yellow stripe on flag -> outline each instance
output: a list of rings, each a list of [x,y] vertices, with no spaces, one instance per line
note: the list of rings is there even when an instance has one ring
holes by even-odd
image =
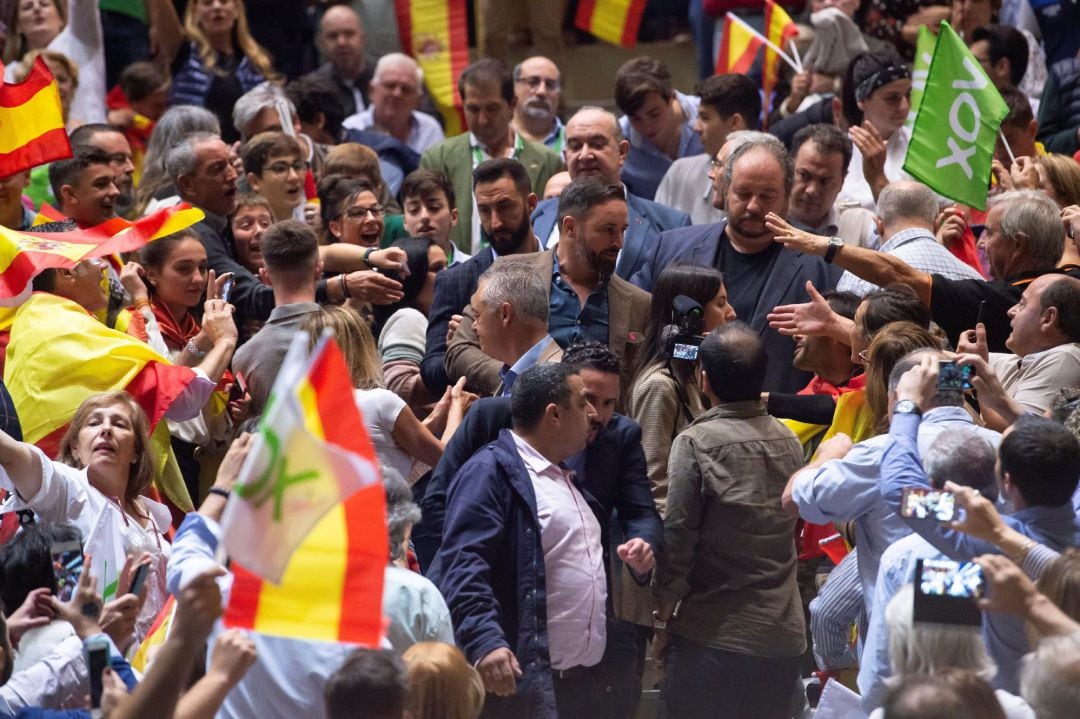
[[[4,120],[0,125],[0,154],[10,153],[28,144],[49,130],[63,128],[63,124],[57,125],[50,121],[53,116],[59,117],[60,97],[55,82],[44,87],[32,96],[26,103],[4,109]]]
[[[303,416],[303,424],[311,434],[320,440],[325,440],[325,434],[317,402],[316,392],[309,379],[305,376],[296,389]]]
[[[322,518],[290,559],[281,585],[263,581],[254,631],[280,636],[296,636],[296,626],[305,626],[305,638],[326,641],[337,641],[341,618],[341,602],[333,599],[343,595],[347,557],[345,543],[346,531],[344,506],[338,503]]]
[[[597,0],[592,17],[590,32],[597,38],[616,45],[621,45],[628,13],[633,0]]]

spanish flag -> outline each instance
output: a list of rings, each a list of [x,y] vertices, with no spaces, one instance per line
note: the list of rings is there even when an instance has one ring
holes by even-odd
[[[64,123],[59,93],[56,83],[43,59],[38,57],[23,83],[0,85],[0,178],[55,160],[73,156]]]
[[[765,0],[765,27],[767,40],[779,48],[784,49],[790,39],[797,37],[798,33],[797,26],[784,9],[772,0]],[[767,104],[778,79],[779,63],[780,59],[776,52],[766,47],[762,72],[762,78],[765,101]]]
[[[394,0],[403,52],[415,58],[422,69],[428,90],[445,121],[446,136],[451,137],[461,133],[465,128],[462,112],[462,101],[457,88],[457,79],[469,63],[466,0]]]
[[[575,27],[590,33],[599,39],[632,50],[637,44],[638,32],[648,0],[580,0],[575,17]]]
[[[349,372],[337,343],[326,336],[307,359],[307,333],[298,333],[286,355],[253,446],[241,470],[234,493],[222,521],[225,545],[233,561],[234,580],[224,623],[272,635],[377,646],[381,636],[381,604],[383,577],[388,560],[384,489],[379,476],[377,459],[356,405]]]
[[[764,44],[760,36],[744,22],[730,13],[726,13],[724,20],[720,49],[716,69],[717,74],[733,73],[740,74],[746,74],[751,68],[759,50]]]

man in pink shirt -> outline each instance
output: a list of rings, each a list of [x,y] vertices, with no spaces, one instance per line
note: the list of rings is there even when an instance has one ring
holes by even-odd
[[[582,377],[561,364],[542,364],[529,369],[516,379],[511,404],[513,429],[502,431],[497,440],[479,450],[457,473],[449,486],[443,542],[429,574],[445,597],[453,617],[456,638],[469,660],[475,663],[489,693],[482,717],[595,719],[603,690],[599,668],[606,644],[606,583],[599,522],[588,503],[596,501],[582,491],[564,461],[582,451],[597,411],[588,401]],[[639,542],[624,560],[641,575],[647,574],[655,563],[647,543]]]

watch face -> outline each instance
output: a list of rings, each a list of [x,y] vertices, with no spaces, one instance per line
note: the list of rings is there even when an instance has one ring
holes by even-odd
[[[894,413],[905,414],[914,414],[920,412],[918,407],[912,400],[902,400],[897,402],[894,408]]]

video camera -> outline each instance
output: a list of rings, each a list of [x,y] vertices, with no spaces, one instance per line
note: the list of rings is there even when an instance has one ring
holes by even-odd
[[[684,295],[677,295],[673,302],[672,323],[663,327],[660,334],[660,339],[664,357],[669,360],[674,359],[697,361],[698,350],[704,338],[702,334],[704,319],[704,310],[698,302]]]

